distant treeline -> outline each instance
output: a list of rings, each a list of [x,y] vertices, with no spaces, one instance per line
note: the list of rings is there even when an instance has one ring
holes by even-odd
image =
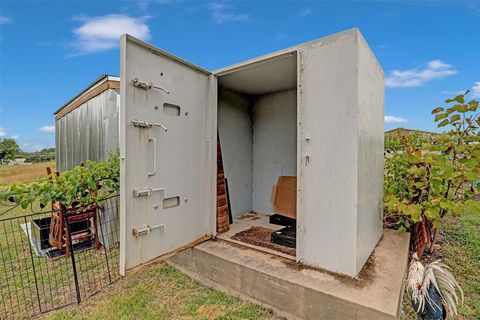
[[[0,139],[0,164],[7,164],[20,158],[25,160],[25,162],[34,163],[50,161],[55,159],[55,148],[45,148],[39,151],[31,152],[22,151],[19,146],[15,139],[11,138],[4,139]]]
[[[50,161],[55,159],[55,148],[46,148],[39,151],[33,152],[28,152],[20,151],[17,156],[19,158],[26,158],[25,162],[32,163],[36,163]]]

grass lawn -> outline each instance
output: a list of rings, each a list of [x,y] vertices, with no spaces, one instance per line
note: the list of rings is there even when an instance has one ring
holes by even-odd
[[[264,319],[279,319],[263,308],[203,286],[180,272],[164,263],[159,263],[144,268],[128,276],[110,287],[103,293],[78,306],[72,306],[47,315],[43,319],[57,320],[64,319],[72,320],[79,319],[208,319]]]
[[[63,319],[240,319],[279,319],[260,307],[254,305],[202,286],[173,268],[163,264],[156,264],[148,267],[140,272],[130,275],[113,286],[107,289],[107,292],[95,297],[79,306],[73,306],[48,315],[44,319],[58,320]],[[480,319],[480,216],[472,214],[466,214],[459,218],[450,220],[446,224],[443,233],[444,238],[440,243],[441,247],[438,253],[439,257],[452,268],[465,293],[465,302],[459,309],[461,315],[460,319]],[[416,320],[415,314],[410,306],[407,296],[404,301],[404,320]]]
[[[24,182],[33,181],[37,179],[42,176],[46,176],[46,167],[50,167],[55,168],[55,161],[47,162],[26,165],[0,165],[0,184],[6,184],[14,182]]]
[[[32,251],[29,239],[22,227],[36,219],[50,217],[50,212],[34,214],[31,212],[42,212],[37,201],[33,206],[23,209],[10,203],[0,206],[0,319],[21,318],[38,312],[40,308],[44,311],[69,303],[77,301],[73,284],[72,269],[70,257],[62,257],[58,259],[51,259],[37,255]],[[114,279],[118,277],[118,269],[112,269],[110,275],[107,271],[106,262],[106,255],[111,263],[118,265],[118,248],[114,247],[107,250],[85,250],[76,253],[77,269],[82,296],[88,296],[109,285],[110,278]],[[12,182],[23,182],[34,181],[42,176],[46,176],[46,166],[54,167],[54,161],[30,165],[0,165],[0,185]],[[112,226],[115,222],[107,222]],[[49,206],[42,211],[48,211]],[[39,297],[36,293],[38,288]]]
[[[443,233],[443,238],[440,242],[440,248],[438,255],[444,262],[452,268],[455,276],[460,283],[465,294],[465,300],[463,305],[459,307],[460,319],[480,319],[480,216],[475,214],[464,214],[461,217],[447,221]],[[405,315],[401,319],[416,319],[407,296],[404,300],[404,307]]]
[[[205,287],[165,264],[161,263],[147,267],[120,280],[89,299],[84,299],[80,305],[75,305],[44,315],[43,319],[278,319],[263,308]],[[0,222],[0,283],[21,288],[18,298],[15,294],[11,303],[29,307],[36,300],[27,293],[33,290],[33,277],[26,279],[25,275],[31,267],[28,245],[17,220]],[[54,261],[34,257],[33,261],[37,268],[42,296],[50,297],[45,305],[50,308],[55,305],[54,297],[64,297],[66,287],[67,296],[74,301],[73,293],[70,289],[71,284],[65,284],[66,276],[58,278],[54,275],[66,275],[70,269],[68,261],[64,258]],[[14,182],[33,181],[46,174],[45,167],[54,166],[53,162],[28,165],[0,166],[0,185]],[[22,209],[18,207],[0,217],[0,219],[19,216],[28,213],[30,209]],[[79,266],[80,278],[89,273],[101,274],[93,271],[92,267],[84,263]],[[15,243],[23,245],[19,248],[13,249],[7,241],[7,234],[15,234]],[[2,264],[1,261],[19,261],[14,265]],[[92,249],[76,256],[95,254]],[[44,277],[55,278],[53,282],[45,283]],[[0,292],[4,294],[8,290],[0,284]]]
[[[279,319],[268,311],[260,307],[203,286],[171,267],[163,263],[158,263],[131,274],[105,289],[100,293],[89,299],[85,299],[80,305],[75,305],[44,315],[43,319],[181,319]],[[458,218],[448,220],[445,224],[437,255],[450,266],[465,292],[465,303],[459,308],[462,319],[480,319],[480,215],[466,214]],[[26,268],[30,268],[30,258],[27,244],[21,242],[25,238],[17,223],[12,225],[9,221],[0,223],[0,248],[1,246],[0,262],[19,258]],[[46,175],[45,166],[55,167],[53,162],[32,165],[0,166],[0,185],[15,182],[32,181]],[[63,269],[67,270],[68,266],[65,260],[45,261],[39,258],[34,258],[34,264],[39,267],[39,279],[44,278],[42,266],[47,266],[46,270],[53,271]],[[9,270],[0,272],[0,284],[8,282],[20,286],[28,287],[33,285],[32,281],[11,274]],[[7,250],[5,232],[13,232],[15,229],[16,243],[22,243],[21,250]],[[416,320],[408,298],[405,296],[402,320]],[[0,217],[4,219],[27,213],[24,209],[17,208]],[[92,266],[84,264],[81,268],[81,274],[88,274],[92,272]],[[61,277],[53,282],[54,289],[63,287],[63,280]],[[32,298],[19,296],[17,302],[29,302]],[[84,254],[96,254],[91,249]],[[10,268],[15,269],[9,265],[4,265]]]

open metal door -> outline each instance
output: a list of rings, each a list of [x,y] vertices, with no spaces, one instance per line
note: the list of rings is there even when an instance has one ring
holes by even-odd
[[[180,248],[213,233],[213,223],[214,211],[209,210],[211,194],[209,173],[212,169],[209,158],[210,148],[210,122],[209,107],[213,77],[209,72],[204,70],[130,36],[124,35],[121,39],[121,81],[120,136],[121,177],[120,267],[122,275],[128,269]]]

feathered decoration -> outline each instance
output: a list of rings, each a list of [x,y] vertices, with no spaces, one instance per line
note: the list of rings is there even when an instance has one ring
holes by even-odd
[[[407,281],[407,290],[411,293],[412,303],[417,314],[423,319],[445,319],[444,307],[448,315],[453,318],[458,316],[457,305],[463,302],[463,291],[456,280],[449,267],[440,261],[435,261],[429,264],[425,267],[418,259],[415,252],[410,266]],[[457,294],[457,290],[460,294],[460,300]]]

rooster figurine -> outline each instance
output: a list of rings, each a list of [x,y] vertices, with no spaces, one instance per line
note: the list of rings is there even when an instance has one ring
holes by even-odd
[[[442,320],[447,318],[447,315],[452,318],[457,317],[457,306],[459,301],[463,302],[463,291],[453,275],[450,268],[440,261],[436,261],[432,262],[425,267],[419,260],[417,254],[414,253],[409,269],[407,284],[407,290],[411,293],[412,305],[418,315],[418,319],[425,320]],[[460,294],[460,300],[457,294],[457,290]]]

